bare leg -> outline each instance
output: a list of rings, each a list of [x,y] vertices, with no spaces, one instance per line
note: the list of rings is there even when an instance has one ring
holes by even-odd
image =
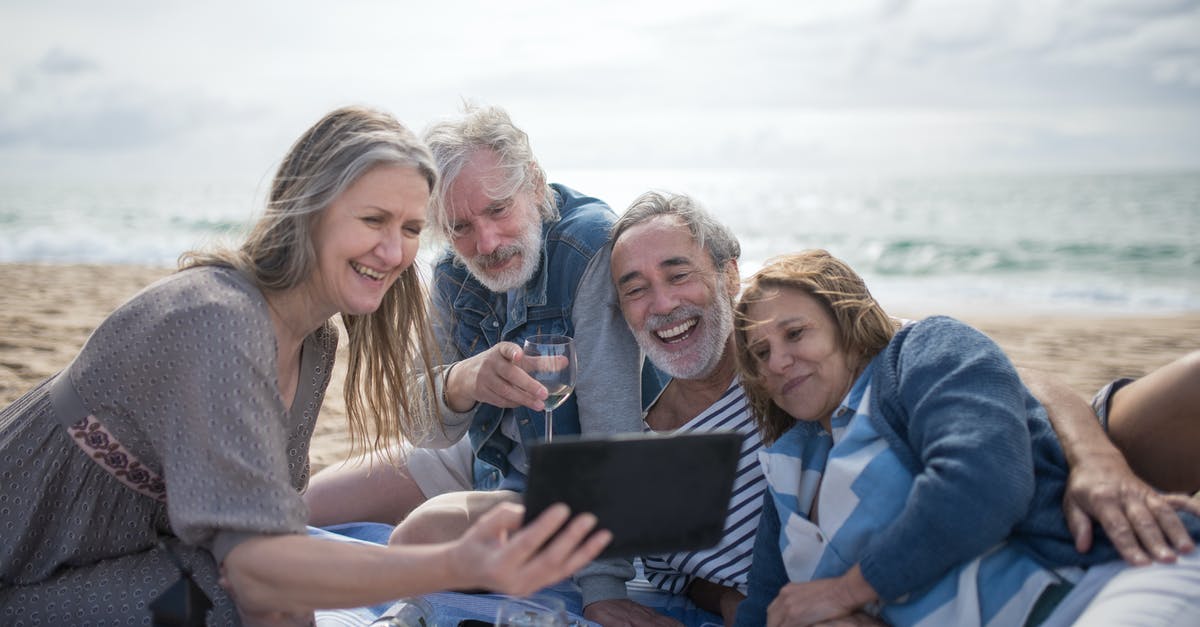
[[[368,455],[326,468],[312,477],[303,497],[310,510],[309,525],[324,526],[348,522],[377,522],[395,525],[417,507],[426,501],[426,497],[409,473],[406,463],[396,464],[377,456],[373,461]]]
[[[504,502],[521,503],[521,494],[506,490],[489,491],[468,491],[447,493],[431,498],[405,518],[394,530],[388,544],[426,544],[450,541],[459,538],[473,522],[493,507]]]
[[[1196,493],[1200,487],[1200,350],[1168,364],[1125,386],[1113,395],[1109,415],[1109,436],[1124,454],[1133,470],[1152,485],[1160,489],[1173,492]]]

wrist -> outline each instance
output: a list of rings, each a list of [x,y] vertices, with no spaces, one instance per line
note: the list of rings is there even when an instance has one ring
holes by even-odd
[[[878,600],[879,596],[875,590],[865,578],[859,565],[855,565],[851,570],[839,578],[842,584],[840,588],[847,606],[856,609]]]
[[[723,589],[719,602],[720,613],[723,618],[729,619],[735,617],[737,608],[746,597],[739,591],[735,588],[730,587]],[[726,622],[732,622],[731,619]]]
[[[470,406],[460,410],[451,401],[456,397],[450,392],[451,384],[451,373],[459,362],[450,363],[442,372],[441,381],[441,402],[444,407],[454,413],[465,413],[473,410],[477,406],[478,402],[472,399]]]

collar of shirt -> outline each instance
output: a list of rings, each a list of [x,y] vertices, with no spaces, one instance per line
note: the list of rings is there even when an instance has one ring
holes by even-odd
[[[834,442],[840,441],[852,419],[859,415],[867,415],[869,412],[870,394],[869,394],[874,362],[870,361],[854,382],[834,413],[831,422],[832,434]]]

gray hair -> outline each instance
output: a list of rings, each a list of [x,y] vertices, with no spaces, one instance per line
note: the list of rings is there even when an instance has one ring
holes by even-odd
[[[494,106],[482,107],[467,105],[461,118],[438,123],[425,130],[424,139],[432,152],[441,178],[432,194],[429,205],[429,220],[445,237],[450,238],[449,209],[447,201],[448,192],[469,158],[479,149],[488,149],[495,153],[505,174],[502,182],[487,191],[490,198],[497,200],[509,198],[525,188],[541,195],[542,200],[538,208],[542,221],[554,221],[558,216],[554,195],[548,187],[545,174],[534,156],[526,133],[514,125],[509,116],[503,109]]]
[[[739,260],[741,251],[739,241],[729,228],[714,218],[698,203],[687,195],[649,191],[639,196],[610,228],[610,241],[615,244],[624,232],[633,227],[660,216],[674,216],[688,228],[695,242],[708,252],[716,268],[721,270],[729,260]]]
[[[363,107],[344,107],[328,113],[296,140],[282,162],[273,180],[266,210],[238,250],[216,253],[217,258],[188,252],[183,265],[201,265],[214,262],[234,266],[248,275],[261,287],[278,290],[296,286],[312,274],[317,260],[311,234],[320,212],[368,171],[378,166],[395,165],[413,167],[425,178],[432,192],[438,179],[432,155],[414,134],[389,114]]]
[[[438,179],[432,155],[419,138],[389,114],[363,107],[343,107],[326,115],[295,140],[274,177],[265,213],[238,248],[188,252],[180,257],[180,268],[212,265],[233,267],[251,279],[262,291],[292,289],[314,276],[318,262],[312,235],[322,212],[348,188],[376,166],[401,166],[415,168],[433,191]],[[384,449],[389,442],[419,441],[441,425],[435,412],[421,409],[419,385],[409,372],[419,366],[431,372],[436,349],[425,305],[427,295],[416,269],[411,266],[400,275],[374,312],[362,315],[341,314],[349,340],[349,361],[343,386],[352,451],[362,448]],[[423,394],[432,397],[435,391],[428,377]]]

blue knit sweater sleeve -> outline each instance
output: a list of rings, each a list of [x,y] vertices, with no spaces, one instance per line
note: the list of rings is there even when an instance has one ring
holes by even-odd
[[[767,622],[767,608],[789,581],[780,550],[779,540],[781,532],[781,525],[773,498],[769,492],[765,492],[757,533],[754,544],[752,562],[748,577],[748,595],[737,607],[735,627],[760,627]]]
[[[936,582],[955,565],[980,555],[1006,538],[1013,527],[1026,513],[1035,489],[1030,437],[1026,422],[1023,386],[1013,366],[995,343],[980,332],[950,318],[932,318],[902,329],[876,360],[872,386],[872,421],[915,476],[905,507],[893,523],[872,539],[860,564],[864,576],[884,601],[893,601]]]

